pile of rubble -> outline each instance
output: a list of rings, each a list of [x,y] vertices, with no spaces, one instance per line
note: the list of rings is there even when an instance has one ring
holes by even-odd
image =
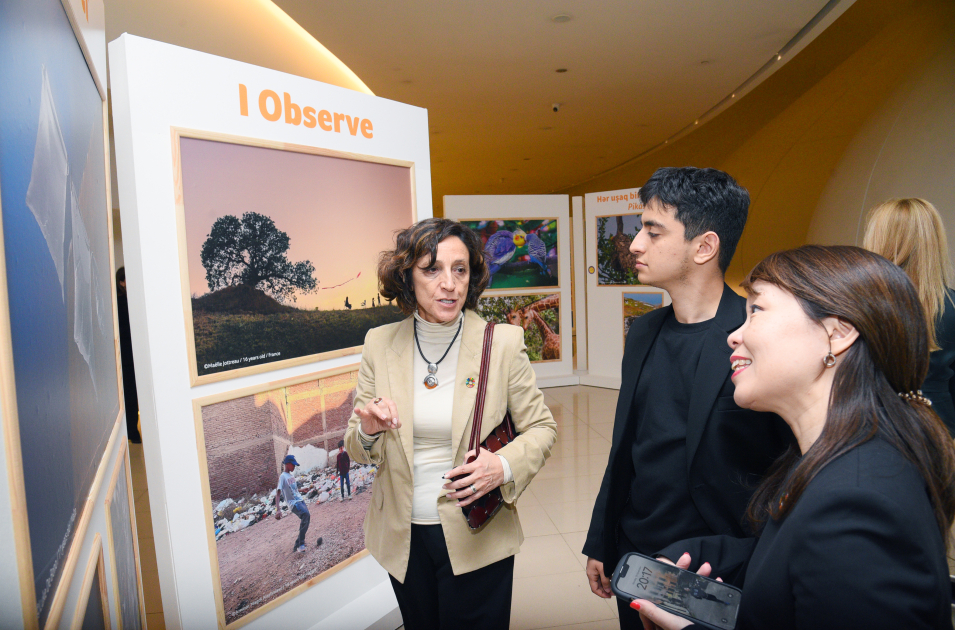
[[[255,494],[249,499],[243,498],[236,500],[229,498],[223,500],[213,507],[213,518],[215,525],[215,536],[217,541],[227,534],[242,530],[268,517],[275,517],[275,490],[262,496]],[[340,500],[340,477],[336,469],[314,469],[294,475],[300,492],[306,504],[321,503]],[[350,485],[353,496],[370,489],[376,470],[375,466],[352,463],[350,470]]]

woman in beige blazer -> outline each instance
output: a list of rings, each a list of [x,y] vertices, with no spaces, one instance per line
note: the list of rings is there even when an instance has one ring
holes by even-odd
[[[556,425],[539,389],[523,343],[523,329],[499,324],[494,331],[481,436],[482,442],[510,409],[519,437],[493,455],[482,448],[475,462],[465,465],[476,395],[485,323],[473,310],[489,279],[480,237],[458,222],[436,218],[421,221],[396,235],[396,249],[382,253],[378,270],[381,296],[396,303],[409,318],[368,331],[364,345],[353,414],[345,438],[346,449],[354,460],[379,466],[364,527],[366,547],[389,573],[406,628],[508,628],[515,556],[523,539],[516,501],[544,463],[556,439]],[[470,530],[460,509],[499,486],[505,502],[495,517],[477,531]]]

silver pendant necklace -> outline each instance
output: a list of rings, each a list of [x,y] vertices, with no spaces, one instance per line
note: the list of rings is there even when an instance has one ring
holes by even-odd
[[[438,365],[447,355],[454,343],[463,325],[463,316],[459,322],[459,326],[447,349],[438,361],[434,362],[429,361],[424,355],[421,349],[417,331],[417,320],[414,321],[414,332],[415,342],[420,355],[427,365],[428,374],[425,378],[423,382],[426,388],[430,390],[438,387],[438,380],[436,376]]]

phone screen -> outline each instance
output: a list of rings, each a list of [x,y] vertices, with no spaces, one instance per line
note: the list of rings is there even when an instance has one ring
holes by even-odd
[[[645,599],[673,612],[695,619],[725,630],[731,630],[735,628],[740,596],[738,589],[710,580],[668,564],[635,554],[629,554],[624,565],[619,567],[615,580],[616,590],[637,599]]]

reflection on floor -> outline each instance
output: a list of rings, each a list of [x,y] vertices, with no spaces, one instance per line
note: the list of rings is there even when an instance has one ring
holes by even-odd
[[[525,538],[521,551],[516,557],[511,626],[514,630],[557,628],[565,630],[610,630],[619,628],[615,600],[604,600],[591,593],[584,571],[587,558],[580,553],[610,449],[617,390],[575,386],[542,390],[558,425],[558,440],[550,458],[517,503]]]
[[[163,611],[161,599],[149,501],[142,445],[129,443],[130,470],[134,492],[142,577],[148,630],[165,630]]]
[[[602,600],[591,593],[584,571],[586,559],[581,553],[593,506],[609,453],[617,391],[581,386],[543,389],[546,401],[558,424],[558,441],[547,463],[518,502],[525,541],[516,559],[511,625],[512,630],[559,628],[565,630],[615,630],[618,626],[615,600]],[[130,445],[130,453],[148,625],[149,630],[164,630],[164,625],[141,445]]]

